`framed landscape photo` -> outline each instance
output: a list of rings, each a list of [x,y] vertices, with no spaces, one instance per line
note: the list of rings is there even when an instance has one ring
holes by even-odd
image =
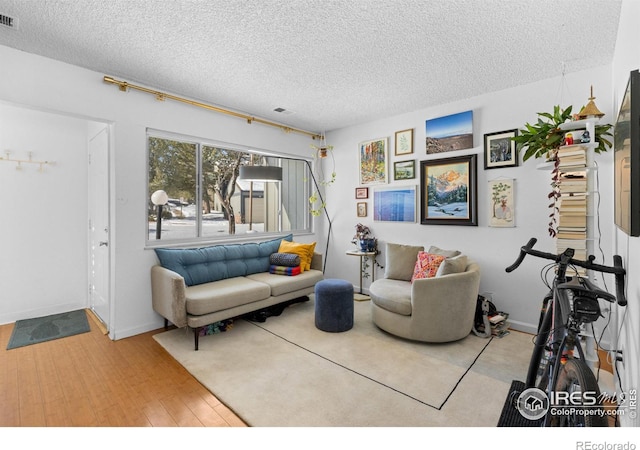
[[[366,187],[360,187],[355,189],[355,198],[358,199],[367,199],[368,197],[368,188]]]
[[[463,112],[427,120],[425,123],[426,141],[426,154],[434,154],[473,148],[473,112],[470,110]]]
[[[399,180],[414,179],[416,175],[415,174],[415,160],[410,160],[408,161],[402,161],[394,162],[394,180]]]
[[[421,161],[420,185],[421,189],[421,224],[432,225],[460,225],[477,226],[477,154],[450,158],[426,160]]]
[[[399,131],[395,133],[395,154],[396,156],[412,154],[413,152],[413,129]]]
[[[374,190],[373,196],[374,204],[373,217],[374,221],[405,222],[415,223],[416,219],[416,186],[394,186],[392,187],[381,187]]]
[[[357,205],[357,217],[366,217],[367,215],[367,203],[365,202],[358,202]]]
[[[517,166],[520,164],[515,141],[512,139],[517,136],[518,129],[504,131],[484,134],[484,169],[491,169]]]
[[[388,180],[388,138],[381,138],[359,143],[359,169],[360,185],[386,184]]]

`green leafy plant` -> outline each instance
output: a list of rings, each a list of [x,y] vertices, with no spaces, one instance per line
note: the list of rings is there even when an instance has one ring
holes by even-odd
[[[518,135],[512,138],[515,141],[518,152],[524,151],[523,158],[523,162],[531,158],[543,158],[552,159],[558,148],[564,144],[564,137],[565,131],[560,129],[560,125],[566,122],[572,118],[572,105],[562,110],[559,105],[555,105],[552,113],[539,112],[537,122],[533,123],[526,123],[523,129],[520,129]],[[613,126],[610,124],[595,124],[595,139],[598,145],[594,150],[595,153],[606,152],[612,145],[609,139],[612,135],[610,131]]]
[[[333,146],[326,146],[320,147],[313,145],[310,146],[314,149],[314,162],[316,162],[319,154],[321,158],[325,158],[330,154],[333,167],[329,177],[326,177],[321,164],[317,164],[318,169],[318,173],[320,177],[319,186],[329,186],[334,183],[336,179],[335,164],[335,160],[333,154]],[[326,208],[326,202],[321,197],[318,190],[314,190],[308,199],[311,206],[311,211],[312,216],[316,217],[321,215],[322,210]]]
[[[564,138],[566,130],[559,129],[561,125],[574,118],[572,114],[572,105],[562,110],[559,105],[555,105],[552,113],[537,113],[538,119],[536,123],[526,123],[523,129],[520,129],[518,135],[512,138],[516,143],[518,153],[524,151],[523,161],[533,158],[544,158],[555,162],[552,170],[551,191],[548,195],[548,199],[552,202],[548,205],[551,210],[549,217],[548,232],[551,237],[555,237],[557,225],[556,217],[559,210],[557,203],[560,197],[559,180],[561,172],[559,168],[559,161],[556,155],[557,150],[565,143]],[[595,124],[594,131],[594,139],[598,145],[594,149],[595,154],[605,152],[613,145],[610,141],[612,124]]]

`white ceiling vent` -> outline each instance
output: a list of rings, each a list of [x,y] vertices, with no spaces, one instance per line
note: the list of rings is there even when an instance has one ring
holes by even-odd
[[[0,26],[6,27],[12,29],[17,29],[18,25],[18,22],[16,18],[0,13]]]

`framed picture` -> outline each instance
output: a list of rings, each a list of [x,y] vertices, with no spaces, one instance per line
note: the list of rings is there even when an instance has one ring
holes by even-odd
[[[394,180],[398,180],[413,179],[415,178],[415,160],[408,161],[404,161],[394,162]]]
[[[413,154],[413,129],[399,131],[395,133],[395,156]]]
[[[365,202],[358,202],[357,205],[357,217],[366,217],[367,215],[367,203]]]
[[[433,154],[473,148],[473,111],[467,111],[451,115],[428,120],[425,122],[426,140],[426,154]]]
[[[456,157],[421,161],[420,185],[421,189],[421,224],[452,225],[464,225],[477,226],[477,154]]]
[[[519,159],[516,147],[516,142],[512,139],[517,136],[518,129],[504,131],[484,134],[484,170],[489,169],[519,166]]]
[[[640,73],[637,69],[630,72],[628,84],[624,93],[614,128],[614,209],[615,225],[626,234],[636,237],[640,235],[640,177],[638,173],[640,167]]]
[[[358,199],[367,199],[368,197],[368,188],[366,187],[360,187],[355,189],[355,198]]]
[[[404,222],[416,223],[416,186],[411,186],[397,187],[384,187],[376,188],[373,193],[374,205],[374,212],[373,217],[375,221]]]
[[[491,208],[489,219],[489,226],[494,227],[515,227],[514,183],[514,179],[497,179],[488,181],[489,187],[488,191]]]
[[[388,181],[388,148],[387,137],[359,143],[359,159],[360,185],[386,184]]]

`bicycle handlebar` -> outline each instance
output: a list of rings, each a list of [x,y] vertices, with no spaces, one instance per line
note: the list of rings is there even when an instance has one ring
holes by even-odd
[[[617,303],[621,306],[626,306],[627,302],[624,290],[625,278],[626,270],[623,268],[621,255],[613,255],[614,266],[609,266],[593,263],[593,257],[589,257],[589,261],[580,260],[572,258],[568,259],[568,264],[582,267],[588,270],[593,270],[604,273],[610,273],[615,275]],[[519,267],[526,255],[530,255],[549,260],[559,263],[563,254],[555,254],[534,250],[533,247],[538,240],[532,237],[527,244],[521,247],[518,257],[514,263],[505,269],[508,274]]]

